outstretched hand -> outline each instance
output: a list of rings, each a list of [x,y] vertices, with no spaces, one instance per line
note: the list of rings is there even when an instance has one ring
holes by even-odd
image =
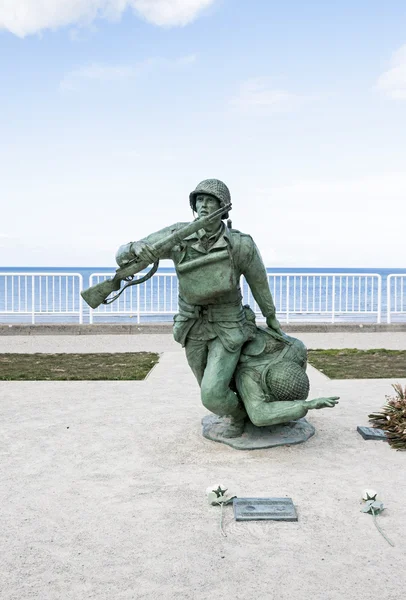
[[[335,397],[323,397],[314,399],[308,402],[307,402],[309,409],[319,409],[327,407],[333,407],[338,403],[339,397],[333,396]]]
[[[283,333],[281,329],[279,321],[277,320],[275,316],[268,316],[266,319],[267,326],[271,329],[272,329],[280,335],[283,336]]]

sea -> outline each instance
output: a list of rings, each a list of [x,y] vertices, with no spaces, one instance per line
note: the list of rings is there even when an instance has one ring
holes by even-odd
[[[358,302],[359,314],[336,314],[335,321],[376,321],[377,293],[376,279],[370,278],[362,281],[352,278],[355,274],[364,276],[378,274],[382,279],[381,308],[381,321],[387,322],[387,287],[389,274],[405,276],[396,292],[397,307],[401,309],[398,315],[392,315],[392,321],[406,321],[406,269],[392,268],[302,268],[268,267],[267,271],[269,276],[281,274],[316,275],[310,288],[306,291],[300,287],[297,279],[295,285],[291,279],[291,305],[293,295],[298,295],[294,305],[299,307],[299,294],[306,296],[305,303],[313,314],[306,314],[306,308],[302,314],[290,314],[290,320],[313,321],[330,321],[332,290],[323,287],[329,285],[323,275],[339,274],[349,276],[342,290],[335,290],[336,302],[351,304]],[[69,313],[71,309],[79,306],[79,295],[77,287],[62,283],[59,290],[50,290],[52,284],[43,282],[30,287],[31,277],[26,277],[25,290],[22,278],[15,278],[11,284],[11,274],[26,274],[30,276],[36,273],[51,275],[55,273],[68,275],[74,273],[83,276],[83,289],[89,288],[91,275],[99,274],[114,273],[115,267],[105,267],[0,267],[0,323],[29,323],[33,321],[30,301],[35,297],[35,323],[76,323],[79,318],[77,314],[54,314],[52,304],[59,304],[59,310],[65,304]],[[92,315],[87,305],[83,303],[83,322],[134,322],[134,318],[140,322],[157,322],[172,321],[173,314],[162,314],[169,306],[168,301],[176,309],[177,288],[175,279],[168,277],[163,285],[154,286],[151,281],[126,290],[112,308],[96,310]],[[276,277],[273,292],[277,309],[281,314],[281,321],[286,320],[286,290],[282,293],[282,279]],[[138,305],[141,309],[141,317],[132,303],[137,287],[141,288],[138,294]],[[161,267],[157,275],[174,274],[174,268]],[[326,297],[324,307],[316,297],[320,293]],[[346,299],[337,297],[342,292],[346,295]],[[314,310],[318,301],[320,312]],[[121,315],[123,309],[131,314]],[[92,280],[93,284],[97,282],[97,277]],[[20,297],[19,304],[15,298]],[[247,300],[252,304],[252,298]]]

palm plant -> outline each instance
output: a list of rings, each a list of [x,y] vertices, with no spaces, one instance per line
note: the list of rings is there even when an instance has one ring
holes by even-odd
[[[369,415],[369,420],[373,427],[381,429],[385,431],[389,444],[397,450],[406,449],[406,384],[403,388],[401,384],[397,383],[392,385],[396,395],[394,396],[386,396],[386,403],[380,412]]]

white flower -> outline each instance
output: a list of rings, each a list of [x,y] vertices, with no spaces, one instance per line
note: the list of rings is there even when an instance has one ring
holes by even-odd
[[[376,500],[377,493],[375,490],[371,489],[365,489],[362,494],[362,499],[365,501],[372,500]]]
[[[226,502],[232,498],[233,494],[231,494],[230,490],[226,488],[223,484],[216,483],[215,485],[209,486],[206,490],[206,495],[209,505],[217,505]]]

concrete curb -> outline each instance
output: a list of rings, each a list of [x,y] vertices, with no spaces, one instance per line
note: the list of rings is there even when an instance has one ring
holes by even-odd
[[[0,336],[39,335],[118,335],[168,334],[172,333],[172,323],[138,324],[118,324],[110,323],[108,324],[36,324],[0,325]],[[319,333],[339,333],[343,332],[354,333],[406,332],[406,323],[381,324],[367,323],[338,323],[334,324],[328,323],[292,323],[288,325],[282,323],[283,332],[290,333],[310,332]]]

